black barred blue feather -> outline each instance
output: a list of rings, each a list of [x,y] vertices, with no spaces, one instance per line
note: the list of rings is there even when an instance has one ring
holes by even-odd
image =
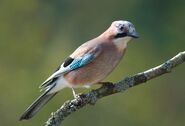
[[[77,59],[74,59],[73,61],[69,66],[71,70],[74,70],[83,66],[87,64],[93,59],[94,59],[94,55],[89,53],[87,54],[86,54],[81,57]]]

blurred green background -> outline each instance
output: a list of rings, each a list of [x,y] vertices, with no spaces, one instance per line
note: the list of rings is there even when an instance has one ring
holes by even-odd
[[[26,126],[43,125],[50,115],[51,112],[57,109],[68,99],[72,99],[72,94],[70,89],[64,89],[50,102],[32,119],[28,121],[18,121],[21,114],[40,93],[38,87],[56,68],[71,53],[82,43],[99,35],[110,25],[112,21],[121,19],[131,21],[135,26],[140,35],[140,39],[134,40],[129,43],[128,49],[124,59],[111,75],[106,79],[115,82],[126,76],[140,72],[157,65],[161,63],[175,55],[179,52],[185,50],[185,1],[181,0],[100,0],[25,0],[1,0],[0,3],[0,84],[0,125],[5,126]],[[97,102],[95,106],[88,106],[73,114],[66,119],[62,124],[66,126],[105,126],[121,125],[130,126],[185,126],[185,64],[183,64],[173,70],[173,72],[152,80],[142,85],[130,89],[126,92],[107,97]],[[78,89],[77,92],[86,92],[90,89]],[[98,86],[93,86],[93,88],[98,88]]]

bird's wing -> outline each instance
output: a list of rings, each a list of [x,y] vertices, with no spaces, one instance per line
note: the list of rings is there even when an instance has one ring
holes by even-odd
[[[79,49],[80,51],[80,48],[79,48],[69,57],[65,60],[63,64],[61,64],[55,72],[56,73],[54,73],[45,81],[40,85],[40,88],[45,89],[46,89],[62,75],[70,71],[72,71],[79,68],[84,66],[85,65],[89,63],[99,56],[99,55],[102,51],[102,50],[101,46],[95,46],[95,47],[87,49],[84,49],[84,51],[82,51],[81,52],[82,55],[80,56],[74,55],[77,54],[78,52]],[[83,48],[81,49],[82,50],[83,50]],[[77,53],[75,52],[77,51]]]

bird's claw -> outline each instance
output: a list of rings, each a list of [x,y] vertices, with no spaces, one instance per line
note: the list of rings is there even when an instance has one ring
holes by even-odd
[[[115,85],[111,82],[100,82],[98,83],[102,85],[102,87],[106,86],[107,87],[111,87]]]

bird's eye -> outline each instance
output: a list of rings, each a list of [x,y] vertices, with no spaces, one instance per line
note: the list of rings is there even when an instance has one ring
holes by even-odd
[[[123,25],[122,26],[121,25],[119,29],[121,30],[119,31],[122,31],[124,30],[124,25]]]

